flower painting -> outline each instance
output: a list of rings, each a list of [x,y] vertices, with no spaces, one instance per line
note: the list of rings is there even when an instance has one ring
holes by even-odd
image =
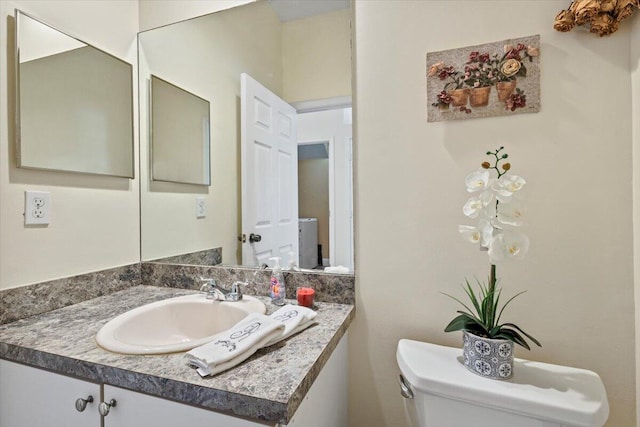
[[[539,35],[526,37],[450,50],[426,53],[427,69],[426,76],[427,84],[427,118],[429,122],[536,112],[540,111],[540,40]]]

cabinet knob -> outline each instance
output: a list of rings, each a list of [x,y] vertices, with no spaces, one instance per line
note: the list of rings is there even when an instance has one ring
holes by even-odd
[[[94,400],[93,398],[90,394],[86,399],[80,398],[78,398],[75,402],[75,407],[78,412],[82,412],[85,410],[88,403],[92,403]]]
[[[99,413],[103,416],[107,416],[109,413],[111,408],[116,406],[117,403],[115,399],[112,399],[108,402],[110,403],[102,402],[99,405]]]

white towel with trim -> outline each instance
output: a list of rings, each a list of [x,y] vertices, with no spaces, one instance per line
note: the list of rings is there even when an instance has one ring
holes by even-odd
[[[305,329],[314,323],[317,313],[309,308],[297,305],[288,304],[282,307],[268,317],[284,325],[284,330],[280,335],[273,338],[265,345],[270,346],[287,338]]]
[[[262,314],[254,313],[248,315],[241,321],[231,328],[215,336],[211,342],[191,350],[185,354],[188,366],[195,367],[200,376],[214,375],[235,366],[248,358],[272,340],[281,336],[285,329],[285,324]]]

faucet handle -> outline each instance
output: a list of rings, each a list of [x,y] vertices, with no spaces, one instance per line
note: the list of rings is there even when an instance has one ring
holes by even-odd
[[[216,286],[216,284],[215,279],[211,278],[206,278],[200,277],[200,281],[205,283],[200,287],[200,291],[203,292],[213,292]]]
[[[231,286],[231,290],[229,294],[227,296],[228,299],[232,301],[237,301],[242,300],[243,296],[241,289],[241,286],[245,286],[249,283],[240,281],[235,281]]]

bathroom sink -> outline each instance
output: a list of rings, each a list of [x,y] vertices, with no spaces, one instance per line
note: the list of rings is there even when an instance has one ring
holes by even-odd
[[[236,302],[207,300],[203,294],[195,294],[172,298],[152,303],[133,309],[114,318],[104,325],[97,334],[96,341],[102,347],[113,352],[127,354],[159,354],[186,351],[211,341],[216,334],[230,328],[250,313],[266,313],[266,307],[261,301],[253,297],[244,295],[242,300]]]

